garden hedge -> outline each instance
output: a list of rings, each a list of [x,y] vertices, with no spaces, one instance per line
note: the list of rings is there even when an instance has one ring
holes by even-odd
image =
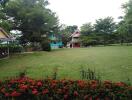
[[[8,55],[8,47],[9,49],[10,54],[11,53],[18,53],[22,52],[23,48],[22,46],[16,45],[9,45],[9,47],[7,45],[0,45],[0,58],[4,57]]]
[[[132,100],[132,86],[130,86],[122,82],[112,83],[114,82],[108,81],[104,81],[102,82],[94,80],[89,81],[83,80],[68,80],[64,79],[60,80],[47,79],[41,80],[36,80],[26,77],[19,77],[21,78],[16,78],[8,80],[1,81],[0,84],[0,100]]]

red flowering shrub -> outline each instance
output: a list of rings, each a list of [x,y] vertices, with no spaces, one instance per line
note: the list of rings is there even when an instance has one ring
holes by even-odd
[[[0,100],[132,100],[132,86],[129,86],[122,82],[114,83],[113,83],[110,81],[99,82],[95,80],[88,81],[84,80],[55,80],[49,79],[39,80],[35,80],[25,77],[23,78],[19,78],[8,80],[1,82],[0,80]]]

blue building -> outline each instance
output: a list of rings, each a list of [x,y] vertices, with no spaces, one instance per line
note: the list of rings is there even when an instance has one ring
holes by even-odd
[[[58,34],[53,34],[53,33],[49,35],[50,43],[51,49],[53,49],[62,48],[63,46],[62,40],[60,35]]]

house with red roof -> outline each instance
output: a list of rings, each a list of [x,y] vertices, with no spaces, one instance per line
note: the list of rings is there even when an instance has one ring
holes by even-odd
[[[80,36],[81,35],[79,30],[77,30],[70,36],[71,40],[67,43],[67,47],[72,48],[80,48],[81,47]]]

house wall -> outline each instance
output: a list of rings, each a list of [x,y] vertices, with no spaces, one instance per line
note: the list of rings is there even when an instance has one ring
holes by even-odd
[[[59,48],[63,46],[63,43],[61,42],[58,42],[54,43],[50,43],[51,49],[55,49]]]
[[[53,35],[55,34],[51,34],[50,33],[49,38],[51,41],[50,43],[51,49],[56,49],[64,46],[63,45],[63,44],[59,36]]]

